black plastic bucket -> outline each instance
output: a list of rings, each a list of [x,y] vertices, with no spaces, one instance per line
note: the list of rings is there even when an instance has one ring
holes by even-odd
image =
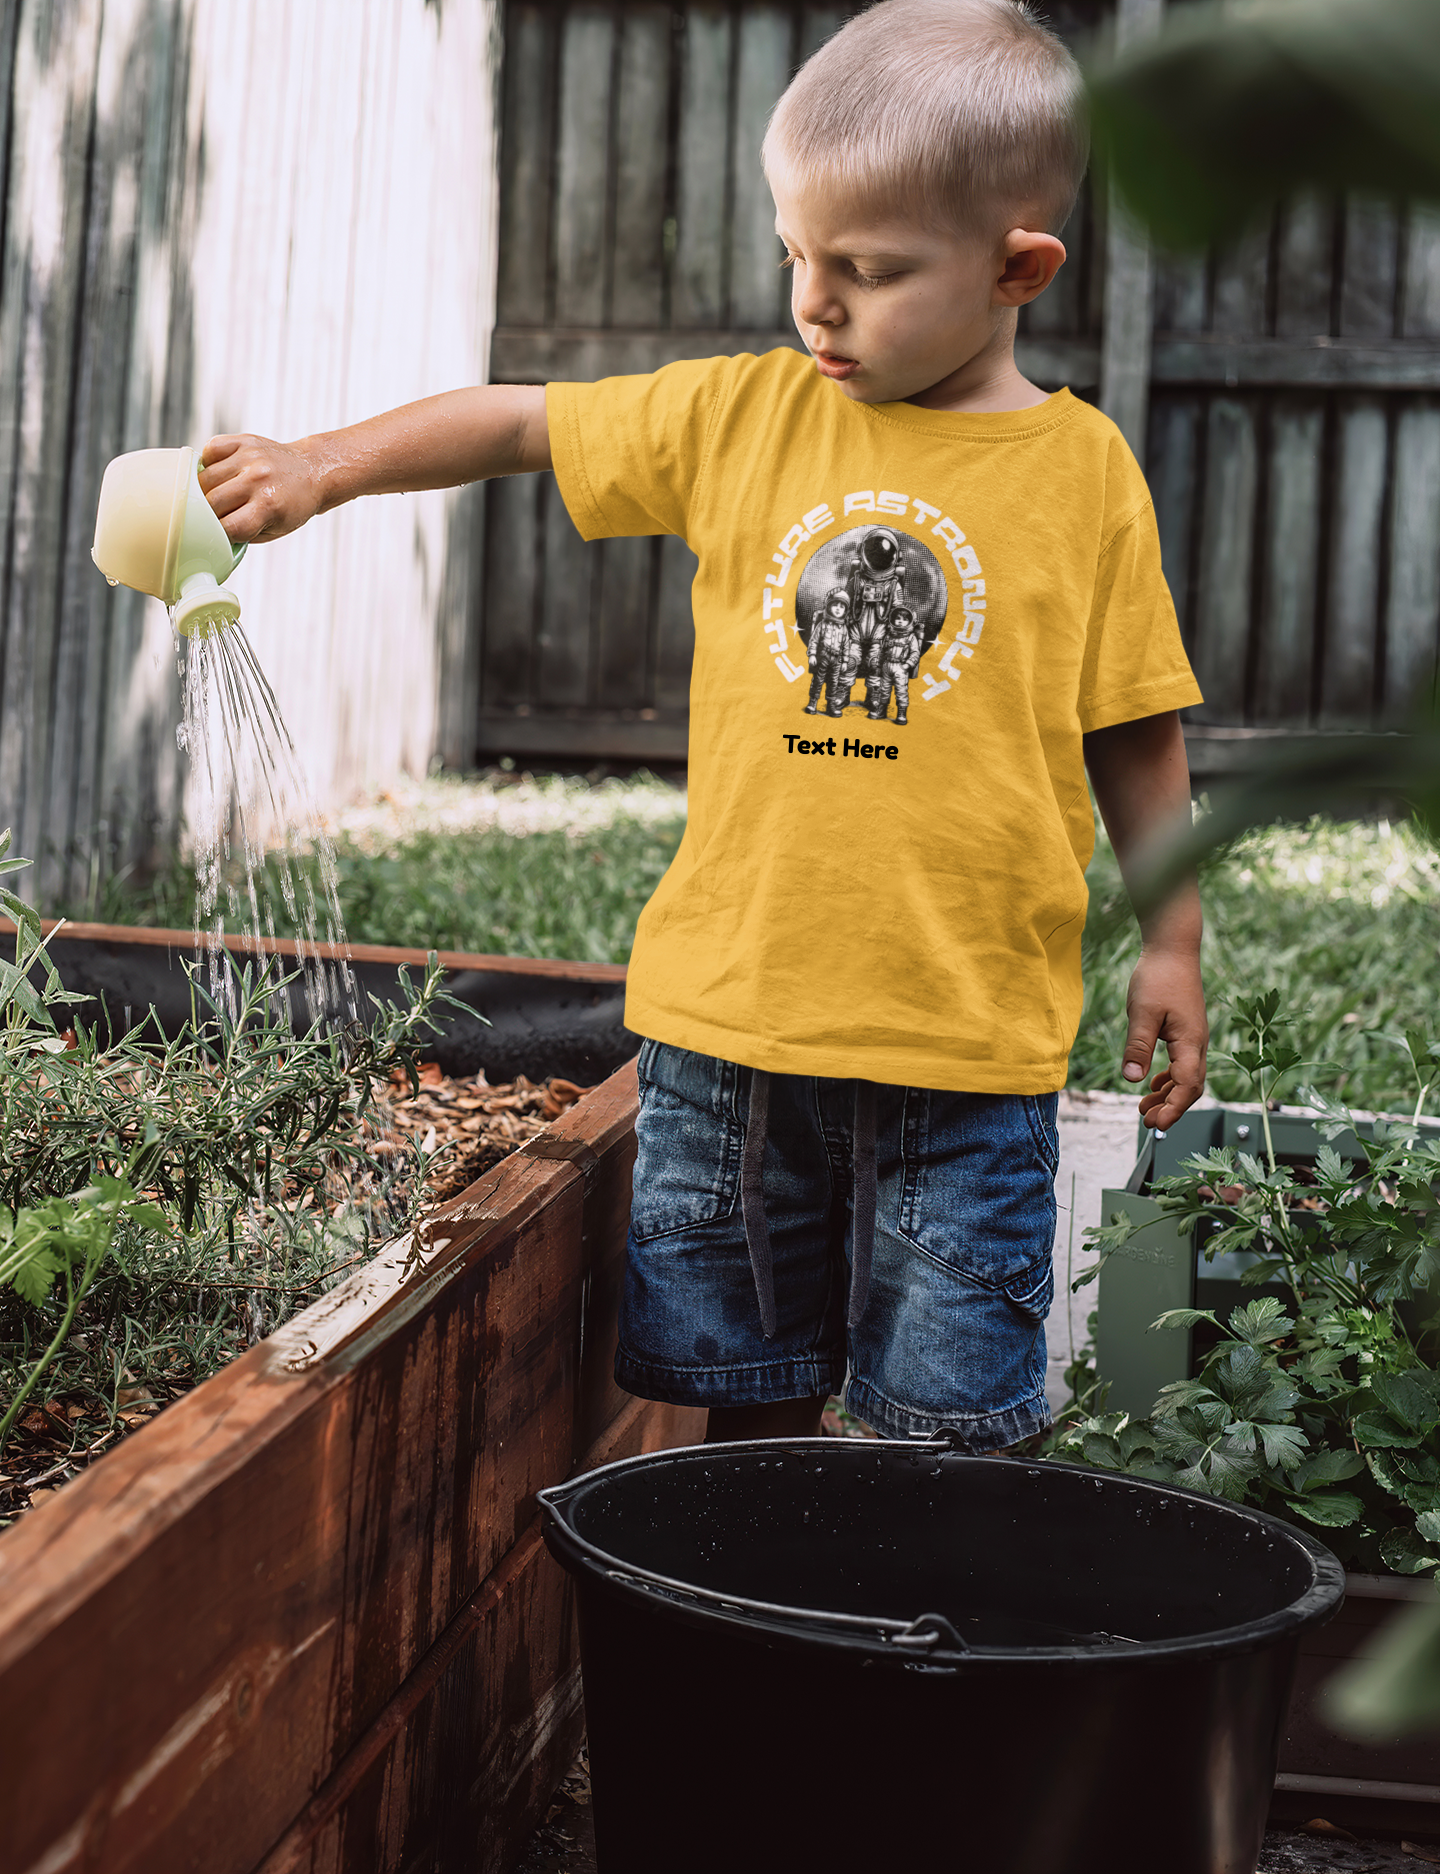
[[[968,1457],[923,1444],[806,1440],[690,1448],[622,1461],[541,1493],[548,1547],[576,1579],[599,1864],[606,1874],[737,1874],[742,1870],[860,1870],[883,1874],[1251,1874],[1260,1845],[1299,1636],[1337,1611],[1345,1590],[1341,1565],[1321,1545],[1270,1516],[1157,1484],[1055,1464]]]

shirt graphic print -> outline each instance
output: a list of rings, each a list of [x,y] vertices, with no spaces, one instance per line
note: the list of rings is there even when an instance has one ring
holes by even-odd
[[[583,537],[677,533],[696,553],[687,831],[674,861],[639,921],[627,988],[627,1025],[641,1035],[766,1070],[980,1092],[1043,1093],[1062,1086],[1081,1004],[1080,949],[1093,830],[1082,744],[1092,730],[1199,701],[1161,572],[1153,512],[1139,470],[1111,422],[1064,391],[1027,411],[959,414],[852,402],[797,352],[669,365],[651,376],[547,387],[551,447],[561,494]]]

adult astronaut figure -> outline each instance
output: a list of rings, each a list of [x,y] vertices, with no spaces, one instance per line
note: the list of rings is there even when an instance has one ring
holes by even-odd
[[[851,624],[851,602],[844,586],[833,587],[814,616],[808,647],[811,678],[809,698],[804,713],[816,714],[823,685],[828,687],[826,714],[836,718],[842,714],[859,663]]]
[[[916,674],[921,653],[921,642],[913,612],[906,605],[897,605],[891,611],[879,658],[879,672],[866,684],[867,718],[873,720],[885,719],[892,690],[897,702],[896,724],[907,724],[909,680]]]
[[[897,535],[888,528],[873,528],[862,537],[848,582],[851,602],[851,630],[856,650],[857,675],[866,680],[867,700],[871,684],[880,678],[884,644],[891,611],[904,598],[905,560]]]

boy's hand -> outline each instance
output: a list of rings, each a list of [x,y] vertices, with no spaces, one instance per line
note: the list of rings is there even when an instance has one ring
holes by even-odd
[[[1209,1031],[1197,954],[1192,950],[1177,952],[1145,948],[1131,978],[1127,998],[1128,1029],[1123,1071],[1126,1080],[1141,1082],[1150,1069],[1157,1041],[1164,1041],[1169,1057],[1168,1065],[1155,1074],[1138,1107],[1145,1125],[1166,1132],[1204,1092]]]
[[[303,445],[287,445],[254,435],[219,435],[205,443],[198,483],[234,544],[272,541],[296,530],[321,510],[322,494],[318,464]]]

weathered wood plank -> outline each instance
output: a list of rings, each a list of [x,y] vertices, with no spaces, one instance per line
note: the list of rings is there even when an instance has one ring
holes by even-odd
[[[789,80],[792,61],[793,17],[787,8],[749,5],[740,17],[731,152],[730,323],[740,328],[766,330],[785,324],[789,279],[779,269],[784,250],[774,230],[775,206],[760,165],[760,150],[769,114]]]
[[[1253,714],[1266,723],[1302,724],[1310,719],[1315,651],[1323,484],[1324,406],[1314,400],[1279,399],[1271,411],[1261,619]]]
[[[1207,261],[1203,255],[1175,255],[1161,253],[1156,260],[1155,308],[1156,334],[1185,333],[1202,333],[1206,329],[1209,299]]]
[[[7,1818],[9,1866],[158,1873],[201,1865],[211,1874],[254,1869],[484,1589],[531,1519],[534,1489],[570,1470],[616,1417],[607,1308],[616,1288],[633,1145],[634,1065],[586,1097],[555,1129],[599,1155],[589,1186],[572,1165],[519,1154],[436,1216],[423,1269],[406,1274],[403,1247],[386,1253],[304,1315],[150,1424],[0,1542],[0,1738],[27,1803]],[[104,1697],[66,1700],[68,1750],[56,1753],[22,1714],[44,1710],[57,1685],[92,1682],[95,1657],[106,1659]],[[165,1672],[153,1671],[156,1632],[166,1637]]]
[[[685,762],[688,749],[688,711],[651,708],[609,711],[591,707],[545,710],[528,707],[496,711],[482,706],[477,732],[477,751],[486,760],[506,755],[522,758],[574,760],[599,759],[669,763]]]
[[[592,702],[593,630],[600,555],[584,542],[569,517],[553,476],[544,477],[541,501],[544,518],[544,576],[539,627],[533,655],[534,701],[541,706],[577,706]]]
[[[798,61],[802,65],[838,30],[853,9],[821,6],[804,6],[801,12],[800,37]]]
[[[1390,541],[1390,568],[1385,621],[1385,658],[1382,715],[1388,724],[1403,725],[1418,705],[1434,701],[1440,630],[1440,461],[1440,405],[1429,398],[1398,413],[1394,445],[1394,477]]]
[[[597,627],[595,702],[603,708],[643,708],[650,703],[649,643],[654,581],[655,542],[649,538],[618,538],[603,543]]]
[[[378,1866],[465,1868],[468,1874],[508,1874],[534,1819],[572,1760],[584,1726],[571,1583],[545,1550],[537,1520],[456,1619],[264,1861],[255,1874],[367,1874]],[[702,1438],[705,1414],[631,1399],[575,1469],[579,1471]]]
[[[552,216],[554,120],[553,61],[558,18],[554,9],[524,0],[514,0],[506,7],[502,130],[504,153],[501,180],[497,297],[498,319],[516,325],[538,325],[550,314],[549,269]]]
[[[1136,456],[1143,461],[1150,394],[1150,354],[1153,334],[1154,264],[1148,235],[1128,214],[1118,196],[1112,190],[1106,229],[1099,400],[1100,408],[1117,424]],[[1163,19],[1164,0],[1115,0],[1114,41],[1117,54],[1133,49],[1156,35]]]
[[[1204,429],[1202,409],[1198,398],[1164,393],[1155,398],[1148,438],[1147,473],[1155,506],[1164,572],[1188,647],[1193,646],[1194,628],[1192,593],[1194,574],[1192,550],[1200,455]]]
[[[1267,330],[1271,229],[1267,225],[1249,232],[1220,250],[1213,259],[1211,302],[1212,331],[1218,335],[1243,339],[1263,336]]]
[[[11,142],[0,293],[0,410],[5,431],[0,460],[0,512],[9,518],[9,558],[0,608],[0,807],[15,829],[17,848],[38,861],[34,870],[21,875],[18,890],[43,893],[49,871],[47,793],[54,728],[55,691],[70,426],[76,389],[73,370],[85,257],[87,183],[101,12],[99,0],[65,0],[60,4],[27,7],[20,20],[14,65]],[[58,827],[63,842],[66,815],[62,810]]]
[[[1440,338],[1440,207],[1426,203],[1412,203],[1408,208],[1405,225],[1404,275],[1399,335],[1405,338]]]
[[[565,12],[560,55],[560,88],[555,213],[555,318],[562,323],[604,324],[607,264],[611,250],[609,216],[611,86],[616,34],[615,18],[609,6],[577,5]]]
[[[1254,407],[1249,401],[1217,396],[1208,411],[1201,542],[1198,570],[1192,661],[1205,698],[1204,719],[1241,721],[1244,717],[1252,600],[1251,572],[1254,555],[1255,506],[1258,481],[1258,451]]]
[[[1280,211],[1276,249],[1275,336],[1285,339],[1313,339],[1332,334],[1333,277],[1336,246],[1336,204],[1330,199],[1308,193],[1284,205]]]
[[[604,376],[647,372],[678,359],[766,352],[775,348],[805,349],[793,325],[769,331],[742,331],[717,327],[656,331],[559,328],[496,328],[491,343],[491,380],[498,382],[594,381]],[[1088,387],[1098,383],[1099,351],[1093,342],[1033,337],[1017,342],[1016,357],[1021,369],[1038,383],[1050,386],[1069,384]]]
[[[1388,340],[1395,334],[1397,321],[1397,293],[1399,258],[1399,218],[1394,202],[1351,195],[1344,205],[1344,265],[1340,296],[1339,334],[1350,339]]]
[[[1426,390],[1440,389],[1440,348],[1431,341],[1371,345],[1338,341],[1304,344],[1278,340],[1239,342],[1220,336],[1212,338],[1160,339],[1155,343],[1153,365],[1156,382],[1237,387],[1309,387]]]
[[[660,542],[660,568],[657,607],[655,681],[655,702],[661,709],[688,710],[690,677],[694,643],[694,629],[691,592],[699,561],[683,540],[668,536]]]
[[[1389,444],[1385,406],[1377,399],[1345,398],[1339,404],[1335,456],[1333,510],[1330,518],[1320,719],[1324,725],[1360,726],[1369,723],[1374,702],[1378,660],[1379,598],[1382,558],[1382,528]]]
[[[481,664],[481,698],[484,705],[511,705],[531,702],[534,691],[532,658],[539,617],[540,590],[545,574],[540,475],[525,475],[496,480],[488,489],[485,565],[485,591]]]
[[[728,285],[726,277],[730,103],[733,18],[728,8],[707,4],[687,6],[677,150],[676,242],[671,283],[672,324],[677,327],[716,327],[726,322]]]
[[[1082,311],[1085,275],[1084,236],[1087,213],[1085,195],[1083,191],[1059,236],[1066,248],[1066,262],[1046,292],[1021,311],[1018,328],[1019,341],[1078,337],[1084,330]]]
[[[607,323],[622,326],[658,327],[664,324],[666,175],[669,121],[672,29],[668,7],[629,4],[622,11],[622,37],[615,130],[615,222],[612,291]]]

